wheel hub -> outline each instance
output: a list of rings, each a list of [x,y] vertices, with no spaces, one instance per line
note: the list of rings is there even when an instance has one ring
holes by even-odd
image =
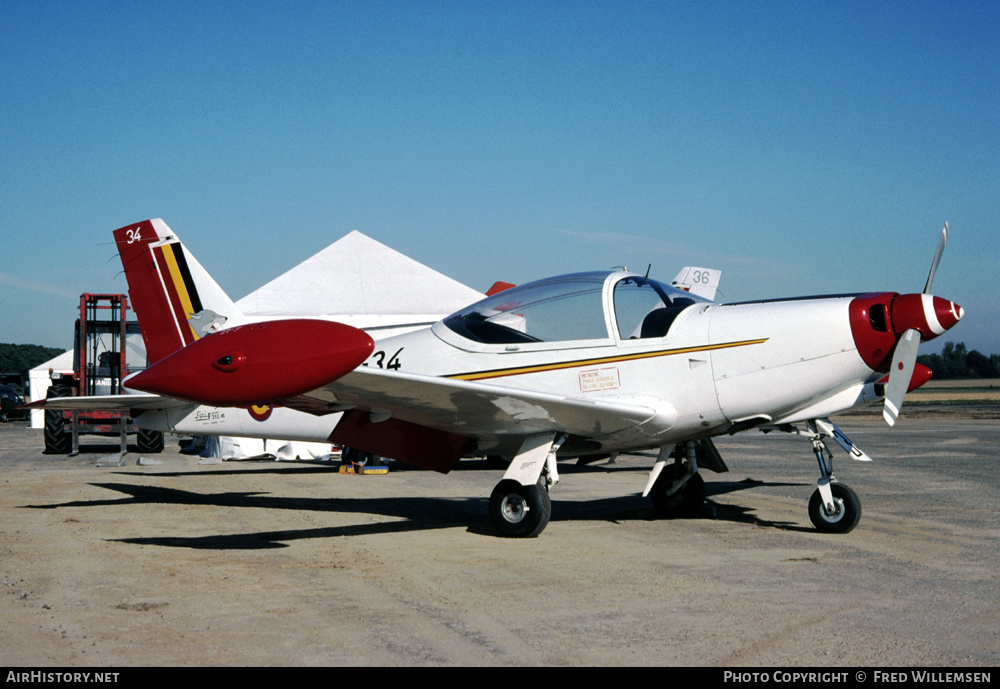
[[[834,498],[834,509],[832,512],[828,510],[825,505],[822,507],[821,512],[826,521],[833,523],[840,521],[843,517],[845,513],[843,500],[840,498]]]
[[[511,524],[515,524],[521,522],[527,514],[529,508],[524,498],[517,494],[511,494],[504,497],[501,507],[501,512],[505,520]]]

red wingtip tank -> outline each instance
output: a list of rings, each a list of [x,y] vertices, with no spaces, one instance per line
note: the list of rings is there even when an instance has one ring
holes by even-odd
[[[207,336],[194,342],[127,379],[124,384],[129,388],[210,406],[242,407],[286,399],[320,387],[347,374],[365,361],[375,348],[372,338],[362,330],[340,323],[307,319],[291,319],[241,325]]]

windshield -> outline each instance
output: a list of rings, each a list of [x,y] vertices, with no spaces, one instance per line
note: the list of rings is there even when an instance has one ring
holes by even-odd
[[[481,301],[445,319],[444,323],[452,330],[466,338],[488,344],[497,344],[602,339],[609,339],[602,299],[603,285],[608,273],[582,273],[543,280],[512,288]]]

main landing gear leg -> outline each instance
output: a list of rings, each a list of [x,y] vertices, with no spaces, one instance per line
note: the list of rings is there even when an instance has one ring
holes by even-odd
[[[503,478],[497,485],[491,495],[488,508],[491,521],[501,536],[508,537],[528,538],[537,536],[544,530],[551,516],[551,504],[548,490],[559,481],[556,465],[556,452],[565,439],[565,435],[558,438],[552,433],[527,438],[514,458]]]
[[[696,443],[688,442],[678,448],[674,445],[666,445],[661,447],[642,496],[650,496],[658,516],[669,518],[690,517],[697,515],[703,505],[705,498],[705,484],[698,470]],[[667,465],[667,461],[673,454],[674,462]]]

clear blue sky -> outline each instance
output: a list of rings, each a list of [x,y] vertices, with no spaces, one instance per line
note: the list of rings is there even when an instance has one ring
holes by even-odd
[[[1000,353],[1000,250],[1000,1],[972,2],[671,2],[373,2],[52,2],[0,0],[0,341],[68,347],[78,293],[125,290],[110,231],[138,220],[161,216],[236,299],[355,229],[481,291],[498,279],[519,283],[550,274],[625,265],[669,280],[684,264],[721,268],[724,300],[878,290],[921,291],[944,220],[953,230],[933,291],[965,306],[967,318],[946,337],[987,353]]]

